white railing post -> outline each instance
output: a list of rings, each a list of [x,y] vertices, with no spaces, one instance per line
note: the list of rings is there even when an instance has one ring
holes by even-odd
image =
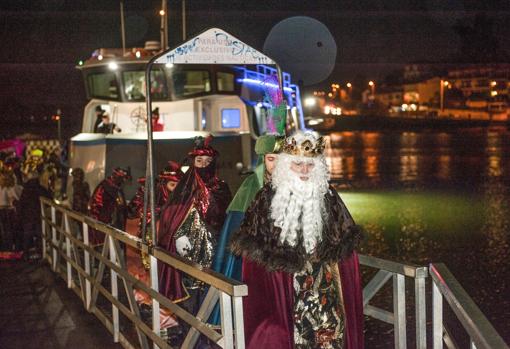
[[[416,325],[416,349],[427,349],[426,332],[426,297],[425,282],[425,278],[421,277],[415,278],[415,303]]]
[[[150,274],[151,288],[159,293],[159,285],[158,264],[158,260],[151,254],[149,254],[150,262]],[[152,325],[153,331],[156,335],[160,336],[160,303],[156,299],[152,299]],[[158,349],[159,348],[156,343],[153,344],[154,349]]]
[[[232,313],[232,303],[230,295],[229,295],[224,292],[220,292],[220,306],[221,322],[221,326],[223,338],[223,344],[222,348],[228,349],[232,349],[234,344],[233,341]]]
[[[238,297],[234,296],[233,299],[234,315],[235,347],[237,349],[244,349],[245,347],[244,329],[243,310],[243,305],[242,301],[243,301],[242,297]]]
[[[442,295],[439,289],[434,281],[432,283],[433,290],[432,291],[432,301],[433,323],[433,349],[443,349],[443,302]]]
[[[395,348],[402,349],[406,349],[407,344],[406,341],[406,320],[405,297],[405,276],[400,274],[394,273],[393,278],[393,299],[394,321],[394,328]]]
[[[85,294],[86,300],[85,302],[87,311],[91,311],[91,283],[88,277],[85,281]],[[88,276],[92,276],[91,272],[90,259],[90,255],[86,248],[84,251],[84,261],[85,271]],[[88,225],[84,222],[82,223],[83,233],[83,241],[86,246],[89,246],[89,236]]]
[[[119,343],[119,329],[120,331],[119,322],[119,310],[117,306],[112,303],[112,314],[113,330],[113,334],[114,342]],[[112,269],[110,269],[111,279],[111,293],[114,298],[118,300],[118,285],[117,280],[118,282],[117,273]],[[105,238],[105,242],[106,244],[106,239],[110,239],[109,244],[109,248],[110,260],[113,264],[118,265],[116,256],[116,252],[114,246],[114,241],[112,236],[106,235]]]
[[[71,257],[71,247],[70,240],[67,235],[68,234],[70,234],[70,227],[67,213],[63,212],[64,225],[64,229],[66,233],[65,235],[66,251],[66,255],[68,258],[66,262],[67,276],[67,286],[68,288],[72,288],[72,269],[70,261]]]
[[[53,224],[51,228],[52,234],[52,240],[51,240],[53,244],[52,247],[52,268],[54,272],[57,272],[57,253],[58,253],[57,249],[58,243],[56,233],[56,227],[55,229],[56,223],[56,210],[54,206],[52,204],[51,209],[51,220]]]

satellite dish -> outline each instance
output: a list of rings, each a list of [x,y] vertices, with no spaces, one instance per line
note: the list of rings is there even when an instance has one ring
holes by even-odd
[[[328,78],[334,68],[336,60],[337,48],[336,43],[332,35],[326,26],[318,20],[309,17],[301,16],[297,16],[288,18],[276,24],[271,30],[265,41],[263,51],[280,65],[284,71],[288,72],[293,76],[293,80],[306,86],[319,83]]]

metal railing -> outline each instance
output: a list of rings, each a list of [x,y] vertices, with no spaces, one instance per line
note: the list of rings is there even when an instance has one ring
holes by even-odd
[[[428,268],[415,265],[403,264],[365,255],[359,255],[360,265],[377,269],[377,272],[363,289],[364,314],[371,317],[393,325],[394,327],[395,348],[402,349],[407,348],[406,298],[405,277],[414,279],[415,312],[416,326],[416,348],[422,349],[427,348],[427,324],[426,301],[427,297],[426,280],[430,276],[432,287],[432,343],[434,349],[442,349],[444,344],[449,349],[457,349],[458,347],[443,323],[443,298],[447,301],[470,338],[470,349],[510,349],[501,337],[445,265],[441,263],[431,263]],[[369,304],[373,298],[390,279],[393,279],[393,313]]]
[[[48,260],[53,271],[59,274],[67,283],[67,287],[74,290],[82,300],[87,311],[93,313],[113,335],[113,340],[126,348],[135,348],[134,344],[121,329],[119,312],[134,325],[137,334],[139,346],[144,349],[149,348],[152,341],[154,348],[172,348],[160,335],[159,304],[191,327],[180,348],[191,348],[201,334],[222,348],[244,348],[244,332],[242,298],[247,295],[247,286],[235,280],[229,279],[218,273],[191,263],[178,256],[174,256],[159,248],[151,248],[139,239],[53,202],[45,198],[41,198],[43,250],[43,258]],[[157,277],[157,263],[164,263],[185,273],[209,286],[210,291],[196,315],[188,312],[155,290],[136,278],[127,271],[125,254],[121,244],[129,246],[137,251],[148,254],[151,260],[151,277]],[[141,290],[150,296],[153,302],[153,314],[152,329],[143,321],[134,294],[135,289]],[[205,323],[218,300],[220,304],[221,333]],[[89,244],[89,228],[105,234],[105,240],[100,252]],[[111,304],[111,312],[103,309],[97,303],[99,293]],[[110,289],[102,283],[106,267],[110,270]],[[126,301],[119,297],[119,278],[124,288]],[[97,271],[93,272],[92,258],[98,261]]]
[[[169,344],[159,336],[159,303],[189,325],[190,329],[180,348],[192,348],[201,334],[223,348],[244,348],[244,336],[242,298],[248,294],[247,286],[213,271],[190,263],[178,256],[170,255],[160,248],[152,248],[137,238],[41,197],[43,245],[43,256],[51,266],[81,298],[86,309],[97,317],[113,335],[113,339],[127,348],[135,348],[134,344],[120,330],[119,311],[135,326],[140,348],[149,348],[151,341],[154,347],[171,348]],[[470,337],[470,347],[480,349],[496,348],[510,349],[444,264],[432,264],[428,267],[399,263],[365,255],[359,255],[360,265],[378,270],[363,290],[364,314],[373,318],[393,325],[395,348],[403,349],[407,347],[406,278],[414,279],[414,299],[416,334],[416,348],[422,349],[427,348],[427,278],[431,275],[432,291],[432,340],[434,349],[442,349],[444,344],[450,349],[457,348],[443,323],[443,298],[447,301]],[[120,243],[150,255],[152,266],[156,266],[158,262],[167,264],[209,285],[209,290],[197,314],[191,314],[127,272],[125,255]],[[134,288],[143,291],[151,297],[154,306],[152,328],[143,321],[133,293]],[[393,283],[392,313],[369,303],[391,278]],[[106,237],[100,253],[89,244],[89,228],[102,232]],[[217,332],[205,322],[218,302],[220,303],[221,333]],[[96,305],[99,293],[103,295],[111,305],[111,312],[106,312]],[[127,300],[127,305],[120,301],[118,283],[119,278],[123,284]],[[110,268],[110,290],[102,284],[105,268]],[[96,273],[92,272],[91,257],[99,261]],[[151,269],[151,277],[157,277],[157,267]],[[76,284],[74,276],[79,280]]]
[[[433,282],[432,286],[433,316],[433,349],[442,349],[444,342],[449,349],[457,348],[443,325],[443,299],[445,299],[466,331],[470,338],[470,349],[508,349],[509,347],[504,341],[467,293],[444,264],[440,263],[432,263],[429,268],[431,277]]]
[[[427,335],[426,320],[426,295],[425,282],[428,275],[427,267],[412,265],[408,265],[365,255],[359,255],[360,265],[378,269],[379,270],[363,289],[363,296],[364,314],[393,325],[394,327],[394,336],[395,348],[403,349],[407,348],[407,330],[406,307],[406,292],[405,277],[414,278],[415,309],[416,327],[416,348],[423,349],[427,348],[426,333]],[[369,303],[377,293],[391,278],[393,281],[393,312],[382,309],[369,304]]]

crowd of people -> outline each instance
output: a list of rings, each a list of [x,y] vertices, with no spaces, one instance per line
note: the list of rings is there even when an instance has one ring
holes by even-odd
[[[61,190],[65,185],[65,180],[61,179],[67,176],[67,169],[57,152],[46,152],[40,149],[34,149],[24,159],[17,156],[15,152],[0,152],[0,258],[5,259],[16,259],[23,258],[27,260],[40,258],[41,236],[41,210],[39,197],[62,199],[63,191]]]
[[[140,238],[146,226],[146,241],[151,240],[150,221],[156,221],[156,240],[150,242],[203,268],[211,268],[248,285],[249,295],[243,299],[246,348],[363,348],[363,310],[358,257],[355,251],[362,234],[339,195],[329,184],[329,173],[324,154],[324,139],[313,133],[300,131],[290,136],[265,135],[258,138],[255,149],[259,157],[257,167],[233,196],[226,182],[219,178],[217,168],[219,153],[212,147],[212,137],[197,137],[187,157],[189,168],[183,173],[180,164],[170,161],[158,175],[156,186],[155,218],[148,211],[144,214],[145,178],[138,178],[139,189],[131,200],[126,200],[123,187],[132,178],[128,168],[117,168],[90,193],[82,169],[73,169],[73,192],[71,203],[73,209]],[[207,285],[161,262],[158,269],[160,293],[195,315],[208,291]],[[19,215],[26,217],[40,208],[36,196],[51,195],[39,183],[39,176],[26,174],[22,190],[16,186],[18,182],[12,178],[0,182],[8,198],[0,217],[11,216],[9,210],[19,210]],[[161,328],[172,345],[180,345],[189,325],[175,317],[168,309],[160,308]],[[146,284],[150,283],[147,257],[127,248],[128,271]],[[137,289],[135,296],[143,312],[151,313],[151,297]],[[33,240],[39,227],[24,220],[24,236]],[[104,243],[104,234],[91,229],[89,241],[95,247]],[[212,326],[219,323],[217,308],[208,321]],[[200,348],[215,347],[203,338],[197,343]],[[24,202],[24,195],[37,203],[15,204]]]

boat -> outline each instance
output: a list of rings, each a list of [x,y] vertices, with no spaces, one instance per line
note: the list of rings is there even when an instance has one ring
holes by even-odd
[[[84,108],[81,132],[70,139],[70,164],[72,168],[79,167],[84,169],[86,179],[93,188],[117,166],[130,167],[133,179],[144,175],[147,161],[147,120],[150,116],[146,109],[145,82],[145,70],[149,61],[159,55],[150,72],[150,89],[153,109],[159,108],[157,126],[158,132],[153,132],[154,146],[154,162],[156,171],[162,170],[168,160],[183,161],[192,145],[195,137],[210,134],[214,136],[213,146],[220,152],[219,175],[235,190],[243,180],[242,176],[252,169],[256,160],[253,150],[257,137],[266,132],[266,117],[271,106],[266,97],[268,88],[283,88],[283,95],[287,105],[287,124],[288,130],[305,128],[299,87],[292,82],[291,75],[280,71],[278,65],[272,59],[221,29],[210,28],[162,55],[158,42],[147,42],[144,48],[120,49],[99,49],[94,51],[89,59],[76,66],[82,72],[88,101]],[[93,133],[96,119],[95,108],[100,108],[110,115],[110,121],[114,123],[118,132],[111,134]],[[134,193],[135,188],[128,187],[126,191],[128,196]]]

